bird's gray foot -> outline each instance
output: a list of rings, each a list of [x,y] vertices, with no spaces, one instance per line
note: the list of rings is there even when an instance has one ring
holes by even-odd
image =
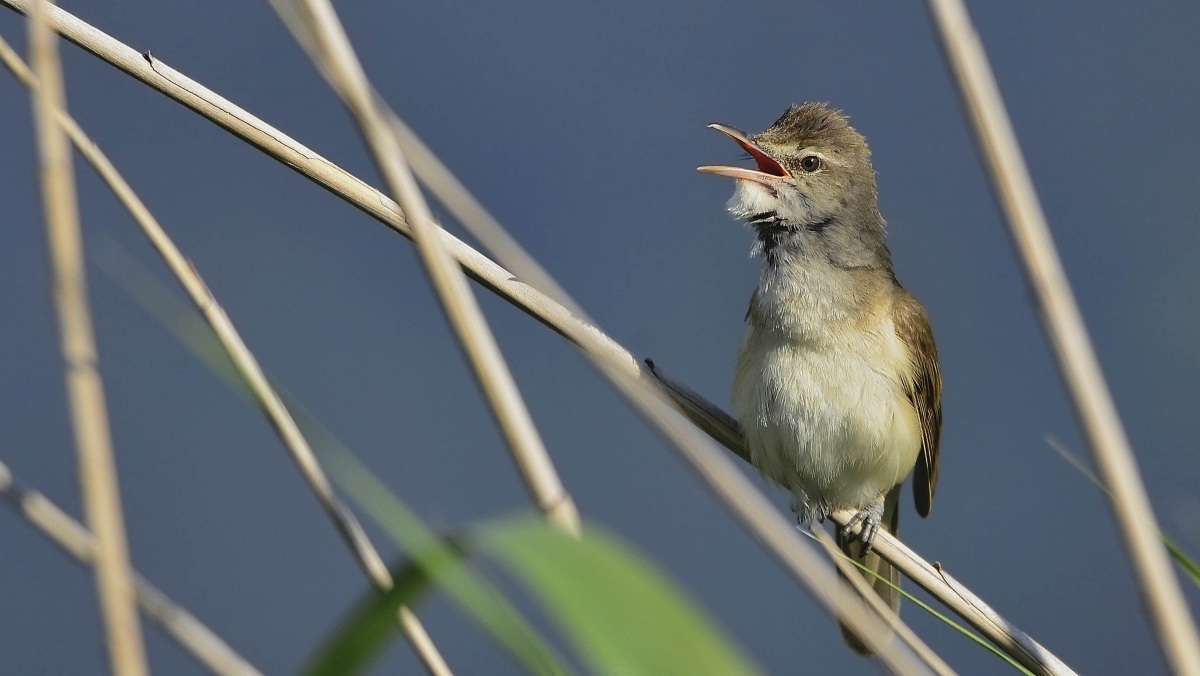
[[[854,539],[853,528],[861,524],[862,528],[858,536],[863,545],[859,554],[859,558],[863,558],[871,552],[876,535],[881,525],[884,509],[884,501],[881,497],[867,506],[848,521],[842,532],[844,538],[849,541]]]
[[[824,522],[825,515],[812,507],[805,496],[794,493],[791,496],[789,505],[791,510],[795,516],[798,524],[802,526],[811,525],[814,519]]]

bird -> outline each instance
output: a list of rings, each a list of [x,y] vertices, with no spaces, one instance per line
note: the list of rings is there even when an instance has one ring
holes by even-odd
[[[790,492],[790,505],[799,523],[809,525],[845,508],[855,512],[850,524],[836,533],[839,546],[880,577],[864,572],[867,581],[894,612],[899,610],[898,585],[898,572],[871,551],[879,529],[898,534],[901,485],[911,471],[915,509],[922,518],[929,514],[937,485],[941,428],[941,374],[930,318],[923,305],[897,282],[886,240],[885,222],[879,210],[877,180],[866,138],[850,125],[847,115],[823,102],[791,105],[767,130],[753,136],[723,123],[708,125],[738,143],[756,167],[702,166],[700,172],[735,179],[734,195],[725,206],[756,234],[752,254],[762,258],[759,278],[745,317],[748,327],[738,355],[731,405],[745,438],[752,463],[767,478]],[[861,654],[876,652],[842,627],[847,642]]]

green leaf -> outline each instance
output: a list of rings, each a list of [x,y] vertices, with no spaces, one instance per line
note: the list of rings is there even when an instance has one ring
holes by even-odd
[[[271,383],[332,478],[363,506],[398,544],[408,550],[416,568],[449,595],[530,673],[555,675],[567,673],[561,660],[502,594],[462,561],[462,556],[426,527],[421,519],[355,458],[351,452],[276,383]],[[252,403],[249,391],[209,326],[197,315],[196,311],[114,244],[103,256],[101,267],[232,389]],[[329,673],[346,674],[365,667],[396,636],[396,631],[382,631],[381,622],[386,610],[391,624],[399,606],[415,590],[407,587],[417,581],[412,578],[399,585],[362,616],[355,614],[349,622],[357,627],[342,626],[339,637],[326,643],[329,647],[310,663],[310,669],[329,668]],[[330,650],[336,650],[339,661],[326,662]]]
[[[1188,574],[1193,583],[1200,588],[1200,566],[1192,559],[1170,539],[1166,535],[1162,535],[1162,540],[1167,549],[1170,554],[1184,571]]]
[[[333,480],[361,505],[395,542],[406,550],[416,566],[452,598],[530,673],[555,675],[568,673],[561,659],[498,590],[469,565],[460,551],[426,527],[419,517],[321,426],[298,405],[284,397],[285,402]],[[359,649],[380,651],[395,634],[375,637],[383,643],[369,643],[364,639]],[[345,668],[333,673],[349,673]],[[397,602],[392,608],[393,612],[400,606]]]
[[[541,517],[529,516],[492,522],[471,530],[468,540],[471,549],[478,549],[502,564],[529,589],[556,620],[560,628],[597,674],[753,674],[761,672],[716,626],[701,609],[654,566],[628,546],[595,527],[588,526],[579,540],[550,527]]]
[[[414,607],[429,585],[429,580],[419,566],[410,562],[398,570],[393,570],[394,588],[385,594],[371,589],[340,624],[335,634],[327,639],[319,653],[310,659],[303,672],[315,676],[340,676],[365,670],[379,657],[397,633],[397,615],[401,606]]]

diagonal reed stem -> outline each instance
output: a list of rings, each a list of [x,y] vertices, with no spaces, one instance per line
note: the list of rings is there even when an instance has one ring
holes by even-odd
[[[95,580],[111,670],[123,676],[139,676],[147,673],[146,658],[136,601],[106,405],[87,293],[81,233],[69,141],[54,120],[56,112],[65,108],[65,91],[57,48],[58,36],[47,19],[47,2],[34,2],[29,22],[31,63],[45,85],[32,94],[40,160],[42,193],[50,257],[54,302],[57,311],[72,427],[77,451],[79,478],[87,521],[95,537]]]
[[[985,602],[948,574],[941,564],[927,562],[901,542],[893,537],[877,538],[873,551],[893,565],[907,577],[964,620],[1005,653],[1038,676],[1072,676],[1076,673],[1056,656],[994,610]],[[848,510],[834,513],[830,518],[843,527],[856,515]]]
[[[812,528],[812,535],[822,546],[841,574],[840,581],[853,586],[872,611],[886,620],[889,627],[881,642],[889,641],[893,632],[927,663],[937,676],[954,676],[955,672],[910,628],[899,620],[899,615],[893,611],[873,589],[864,577],[856,570],[855,565],[837,546],[832,536],[823,528]],[[878,642],[873,641],[869,644],[873,652],[878,650]]]
[[[410,225],[413,241],[436,293],[505,438],[535,504],[555,524],[574,535],[580,532],[579,517],[573,502],[560,479],[490,329],[462,273],[443,245],[440,228],[435,222],[387,120],[388,112],[373,90],[331,4],[319,0],[273,1],[273,6],[352,113],[390,189]]]
[[[145,616],[155,622],[182,647],[208,669],[222,676],[256,676],[261,673],[197,618],[134,571],[133,578],[137,602]],[[0,496],[48,539],[85,566],[95,566],[95,539],[89,531],[40,492],[21,487],[6,464],[0,461]]]
[[[306,440],[233,325],[197,272],[104,154],[64,110],[54,110],[53,122],[62,128],[138,223],[208,322],[261,408],[280,436],[310,487],[348,545],[360,566],[377,589],[385,592],[393,586],[390,573],[350,510],[338,499]],[[407,607],[400,607],[398,620],[405,635],[430,672],[438,676],[448,676],[451,672],[419,620]],[[0,39],[0,58],[19,80],[33,91],[41,91],[39,81],[6,42]]]
[[[999,201],[1034,295],[1041,320],[1104,483],[1112,492],[1111,504],[1165,660],[1176,674],[1200,674],[1200,636],[1159,536],[1159,529],[1135,459],[1072,292],[981,41],[961,0],[928,0],[929,7]]]

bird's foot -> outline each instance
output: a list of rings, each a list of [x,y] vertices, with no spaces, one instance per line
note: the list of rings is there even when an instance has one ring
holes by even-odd
[[[824,523],[826,515],[822,512],[811,505],[806,497],[793,493],[790,500],[789,506],[796,518],[798,525],[811,527],[814,522]]]
[[[863,544],[858,557],[863,558],[871,552],[876,535],[881,525],[884,509],[884,504],[882,500],[878,500],[857,513],[847,523],[841,532],[847,542],[855,539],[853,529],[861,524],[861,529],[857,537]]]

